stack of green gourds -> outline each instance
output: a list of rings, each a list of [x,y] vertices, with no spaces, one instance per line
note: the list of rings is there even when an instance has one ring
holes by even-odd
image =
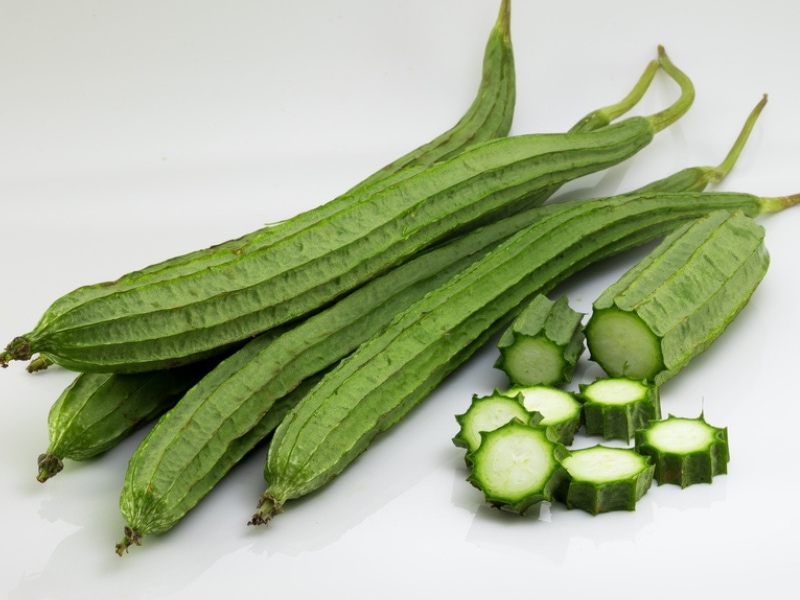
[[[145,535],[166,533],[214,487],[236,463],[267,438],[266,491],[250,524],[264,524],[282,511],[286,502],[320,488],[350,464],[378,434],[396,423],[504,326],[533,298],[599,260],[660,237],[695,218],[722,208],[752,216],[792,206],[800,198],[761,198],[748,194],[702,191],[729,171],[763,102],[759,104],[727,160],[719,166],[687,170],[636,192],[611,198],[545,203],[563,184],[628,160],[687,111],[695,98],[692,83],[660,49],[630,93],[619,103],[591,112],[566,133],[509,135],[515,103],[515,74],[510,32],[510,1],[503,0],[485,50],[481,83],[475,101],[452,129],[392,163],[333,200],[289,220],[213,247],[170,259],[108,282],[82,287],[54,301],[30,333],[14,338],[0,356],[3,367],[15,360],[29,360],[29,372],[57,365],[80,373],[51,408],[49,426],[51,445],[39,459],[39,481],[55,476],[66,459],[83,460],[109,449],[138,427],[159,418],[131,457],[119,503],[127,527],[116,551],[122,554]],[[674,80],[682,92],[675,103],[650,116],[621,118],[637,103],[659,71]]]

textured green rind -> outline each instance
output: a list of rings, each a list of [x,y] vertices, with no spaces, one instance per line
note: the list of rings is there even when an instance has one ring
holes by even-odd
[[[648,456],[640,455],[630,448],[614,448],[597,445],[593,447],[570,451],[571,455],[563,460],[563,465],[569,476],[555,492],[555,497],[569,508],[583,510],[594,515],[618,510],[634,511],[637,503],[651,487],[656,467]],[[597,459],[612,465],[617,455],[636,458],[639,465],[635,471],[622,474],[615,480],[599,480],[589,475],[578,475],[571,467],[573,461],[601,451],[603,455]]]
[[[513,421],[492,431],[480,433],[482,440],[476,451],[468,453],[468,461],[473,466],[466,480],[483,493],[486,502],[495,507],[523,513],[533,506],[553,499],[555,493],[568,476],[561,463],[569,454],[566,448],[555,440],[556,436],[545,427],[525,425],[517,421]],[[501,474],[506,475],[505,479],[513,479],[517,489],[511,489],[505,485],[507,481],[500,481]],[[535,473],[526,473],[533,462]],[[526,444],[527,448],[520,448],[519,443]]]
[[[538,386],[513,387],[504,393],[513,397],[520,397],[520,401],[529,412],[540,413],[542,417],[538,424],[545,426],[557,433],[560,442],[566,445],[572,444],[576,433],[580,427],[582,419],[582,406],[573,393],[556,387],[540,385]]]
[[[635,315],[641,322],[642,336],[650,335],[659,348],[661,364],[654,360],[655,369],[650,372],[627,373],[620,365],[623,355],[604,358],[603,348],[598,347],[603,332],[590,321],[586,328],[587,342],[593,359],[611,375],[628,375],[662,384],[688,364],[692,358],[705,350],[722,332],[747,303],[768,269],[769,257],[764,244],[764,228],[739,212],[717,211],[682,227],[669,236],[652,252],[607,289],[595,302],[598,321],[615,312]]]
[[[709,425],[702,414],[696,418],[678,417],[670,414],[666,420],[654,421],[646,428],[636,431],[635,448],[640,454],[651,457],[655,465],[654,479],[659,484],[675,484],[683,488],[700,483],[711,483],[715,476],[727,473],[727,466],[730,460],[730,454],[727,428],[721,428]],[[664,431],[675,423],[686,423],[696,425],[707,433],[707,441],[702,446],[691,451],[682,451],[665,447],[654,439],[654,431]]]
[[[131,433],[165,412],[211,368],[212,364],[199,363],[180,368],[133,375],[120,375],[104,373],[83,373],[78,375],[53,404],[48,416],[49,445],[46,452],[39,457],[39,481],[45,481],[62,469],[64,459],[80,461],[92,458],[112,448]]]
[[[500,354],[494,366],[507,374],[512,386],[553,385],[570,382],[580,355],[584,347],[584,336],[581,322],[583,315],[570,307],[565,296],[553,301],[543,295],[539,295],[525,308],[504,332],[498,343]]]
[[[534,415],[526,410],[519,397],[511,397],[495,391],[492,395],[486,396],[474,395],[467,411],[456,416],[456,420],[459,425],[459,430],[452,440],[457,447],[465,448],[469,452],[474,452],[481,443],[481,431],[489,431],[497,428],[514,419],[526,424],[535,424],[542,419],[540,414]]]
[[[578,201],[518,233],[465,271],[397,316],[390,325],[334,368],[277,429],[268,454],[265,474],[268,484],[261,513],[265,515],[288,500],[321,487],[354,460],[380,432],[394,424],[426,396],[450,373],[510,320],[533,295],[542,293],[578,270],[612,254],[653,239],[691,219],[725,205],[749,210],[753,214],[759,213],[761,203],[754,195],[720,193],[617,197],[611,200]]]
[[[653,385],[624,378],[602,378],[590,384],[580,384],[578,397],[583,404],[582,421],[587,435],[599,435],[606,439],[617,439],[629,441],[633,438],[636,430],[645,427],[653,420],[661,419],[661,410],[659,389]],[[622,403],[613,403],[603,398],[598,397],[594,392],[595,386],[617,381],[633,384],[640,388],[641,396]]]
[[[535,134],[485,142],[361,202],[273,246],[187,276],[113,292],[107,296],[90,300],[59,316],[48,312],[39,327],[27,337],[33,352],[38,351],[55,362],[72,369],[132,371],[152,369],[201,356],[319,309],[337,296],[402,262],[427,246],[499,216],[531,193],[613,165],[639,150],[652,139],[652,130],[646,118],[636,117],[588,134]]]

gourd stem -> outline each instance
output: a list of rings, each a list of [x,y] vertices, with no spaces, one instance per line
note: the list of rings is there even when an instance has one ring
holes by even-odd
[[[264,494],[261,498],[256,512],[248,523],[248,525],[267,525],[274,517],[283,512],[282,504],[269,494]]]
[[[116,553],[120,556],[127,552],[129,547],[132,545],[140,546],[142,537],[140,533],[127,526],[124,529],[124,537],[120,542],[116,544]]]
[[[38,457],[38,463],[39,471],[36,478],[39,482],[43,483],[60,472],[63,468],[63,463],[60,458],[52,454],[45,453]]]
[[[637,82],[625,98],[614,104],[593,111],[571,128],[570,132],[589,131],[606,126],[632,109],[641,99],[649,88],[660,66],[659,60],[652,60],[647,66]]]
[[[31,351],[29,342],[24,337],[16,337],[7,346],[4,352],[0,352],[0,367],[6,368],[11,360],[29,360],[31,357]]]
[[[692,81],[679,69],[674,65],[668,56],[663,46],[659,46],[658,49],[660,66],[680,87],[681,93],[678,99],[669,107],[661,111],[650,116],[649,119],[653,127],[656,132],[663,130],[675,122],[686,113],[693,103],[695,96],[695,90]]]
[[[731,170],[738,159],[750,135],[759,116],[767,102],[768,97],[765,93],[759,102],[753,109],[746,120],[744,125],[738,136],[726,157],[712,173],[710,181],[715,183],[720,181],[726,177]]]
[[[767,198],[760,198],[762,214],[779,212],[787,208],[800,204],[800,193],[787,196]]]

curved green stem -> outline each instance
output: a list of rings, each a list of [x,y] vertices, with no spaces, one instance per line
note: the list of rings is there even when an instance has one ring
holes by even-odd
[[[716,168],[711,171],[709,178],[710,182],[717,183],[726,177],[731,170],[738,159],[746,143],[759,116],[767,102],[768,95],[764,94],[761,100],[753,109],[749,115],[743,127],[725,159]]]
[[[591,131],[606,126],[632,109],[641,99],[649,88],[660,66],[659,60],[652,60],[647,66],[635,85],[625,98],[614,104],[596,110],[590,113],[569,130],[572,132]]]
[[[657,132],[662,130],[673,124],[685,114],[691,106],[695,97],[695,91],[693,83],[685,73],[676,67],[668,56],[663,46],[659,46],[658,49],[660,67],[680,86],[681,92],[679,97],[672,105],[665,109],[648,117],[655,131]]]

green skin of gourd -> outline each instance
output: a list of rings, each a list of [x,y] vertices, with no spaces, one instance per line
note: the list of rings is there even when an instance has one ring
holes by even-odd
[[[179,365],[233,347],[249,337],[308,314],[387,269],[397,266],[428,246],[543,201],[547,194],[570,180],[616,165],[650,143],[654,134],[681,117],[694,100],[694,87],[661,53],[661,64],[681,83],[682,95],[670,108],[649,117],[633,117],[593,131],[562,134],[530,134],[483,142],[420,172],[396,174],[402,180],[368,194],[334,212],[328,205],[268,229],[262,245],[240,247],[225,245],[218,261],[199,260],[203,267],[197,270],[191,261],[174,268],[154,269],[110,283],[84,287],[57,300],[45,313],[32,333],[13,339],[0,361],[27,358],[37,351],[47,360],[82,371],[134,372]]]
[[[520,386],[547,385],[556,385],[570,382],[579,357],[584,349],[584,338],[581,313],[573,310],[564,296],[554,301],[540,294],[526,307],[503,334],[498,343],[500,355],[494,366],[507,375],[512,385]]]
[[[594,303],[593,314],[586,326],[587,343],[592,358],[610,375],[648,380],[660,385],[687,366],[693,358],[707,349],[745,306],[768,270],[769,256],[764,244],[764,228],[739,212],[717,211],[682,227],[666,238],[658,247],[607,289]]]
[[[197,360],[232,347],[249,337],[307,315],[380,273],[398,265],[429,246],[507,213],[524,208],[531,194],[621,162],[649,143],[653,133],[646,119],[591,132],[599,138],[520,136],[486,142],[370,197],[369,202],[360,203],[262,251],[245,252],[230,261],[186,276],[171,277],[157,283],[111,284],[89,290],[89,301],[81,289],[48,310],[34,331],[11,342],[8,354],[18,358],[38,351],[52,362],[74,370],[128,372],[150,370]],[[574,170],[562,171],[563,164],[574,165]]]
[[[635,445],[636,451],[653,459],[655,466],[654,480],[659,484],[674,484],[683,488],[700,483],[711,483],[715,476],[727,473],[730,454],[727,428],[721,428],[709,425],[702,414],[696,418],[678,417],[670,414],[666,420],[652,422],[649,427],[636,432]],[[686,435],[668,434],[669,428],[676,425],[685,427],[689,425],[699,438],[699,442],[690,449],[680,447],[685,443],[680,441]],[[674,447],[670,447],[657,437],[658,432],[672,442],[675,436]]]

